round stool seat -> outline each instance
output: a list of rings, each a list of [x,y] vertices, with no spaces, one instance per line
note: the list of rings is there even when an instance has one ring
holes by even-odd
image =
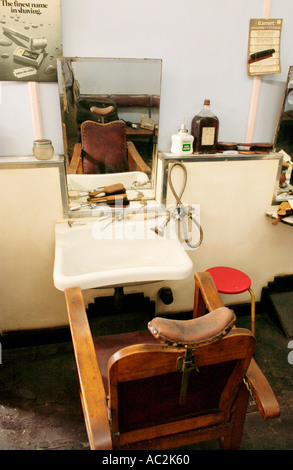
[[[246,291],[250,289],[251,285],[251,280],[246,274],[241,271],[234,268],[221,266],[215,267],[206,270],[211,274],[214,281],[217,289],[219,293],[226,294],[238,294]]]

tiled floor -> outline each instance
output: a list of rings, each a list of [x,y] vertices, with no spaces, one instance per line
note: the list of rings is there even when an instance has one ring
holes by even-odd
[[[0,450],[85,450],[89,447],[79,400],[77,377],[71,341],[64,341],[53,344],[16,348],[2,348],[2,363],[0,367]],[[270,450],[293,450],[293,364],[289,364],[288,357],[289,352],[288,345],[289,341],[266,315],[257,315],[256,325],[257,343],[255,358],[272,386],[281,406],[281,414],[279,418],[266,421],[251,407],[247,416],[241,449]],[[249,318],[241,317],[237,320],[237,326],[249,327]],[[210,442],[194,448],[209,449],[217,449],[216,443]]]

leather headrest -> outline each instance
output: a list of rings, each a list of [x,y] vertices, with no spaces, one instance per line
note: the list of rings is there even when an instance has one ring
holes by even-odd
[[[194,346],[208,343],[219,340],[228,333],[235,323],[236,319],[234,311],[226,307],[221,307],[200,317],[189,320],[176,320],[160,317],[156,317],[148,323],[148,327],[151,333],[160,341],[173,346]]]

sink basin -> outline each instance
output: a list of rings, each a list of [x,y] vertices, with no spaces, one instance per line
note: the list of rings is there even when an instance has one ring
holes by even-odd
[[[62,291],[66,288],[79,286],[81,289],[85,289],[112,286],[120,286],[166,280],[178,280],[188,278],[193,273],[193,264],[177,237],[175,229],[170,222],[166,236],[160,237],[151,229],[159,222],[154,219],[146,220],[113,220],[109,219],[103,220],[79,222],[63,222],[55,224],[55,248],[54,281],[55,287]]]

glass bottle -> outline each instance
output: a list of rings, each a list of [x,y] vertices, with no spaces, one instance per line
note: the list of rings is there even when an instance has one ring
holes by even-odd
[[[191,134],[194,138],[193,149],[195,153],[216,153],[217,149],[217,145],[219,124],[219,120],[211,110],[210,107],[210,100],[205,98],[203,109],[193,118],[191,126]]]
[[[53,148],[51,140],[45,139],[41,139],[37,140],[34,140],[33,153],[36,159],[43,160],[49,160],[53,158],[54,152],[54,148]]]

